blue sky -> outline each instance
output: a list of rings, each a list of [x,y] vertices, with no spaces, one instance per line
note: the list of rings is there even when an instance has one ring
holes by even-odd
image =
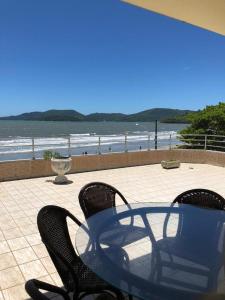
[[[86,114],[92,112],[118,112],[131,113],[154,107],[165,107],[189,109],[196,109],[225,100],[225,37],[121,2],[117,0],[42,0],[35,1],[26,0],[1,0],[0,5],[0,101],[1,105],[0,116],[32,111],[42,111],[53,108],[58,109],[74,109]]]

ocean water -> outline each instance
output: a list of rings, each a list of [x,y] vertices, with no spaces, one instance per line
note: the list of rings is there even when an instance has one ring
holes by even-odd
[[[0,160],[29,159],[33,157],[40,158],[43,156],[43,151],[48,150],[56,151],[63,155],[81,155],[85,153],[92,154],[99,153],[118,152],[127,150],[129,151],[142,150],[154,147],[154,138],[155,122],[140,122],[136,123],[132,122],[58,122],[36,121],[5,121],[0,121]],[[168,124],[158,123],[158,148],[164,148],[169,145],[170,135],[172,135],[172,143],[177,143],[176,134],[188,125],[182,124]],[[34,141],[34,153],[32,150],[32,137]],[[125,134],[127,135],[126,144],[125,143]],[[99,143],[99,135],[100,137],[100,146]]]

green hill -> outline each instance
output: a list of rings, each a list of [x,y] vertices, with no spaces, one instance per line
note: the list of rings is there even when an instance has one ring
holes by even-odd
[[[104,121],[123,121],[123,120],[126,116],[125,114],[119,113],[92,113],[94,114],[90,114],[85,117],[85,121],[97,121],[95,122]]]
[[[186,115],[194,111],[163,108],[154,108],[133,114],[111,113],[93,113],[88,115],[84,115],[74,110],[50,110],[43,112],[35,112],[25,113],[15,116],[1,117],[0,120],[21,120],[44,121],[90,121],[94,122],[107,121],[117,121],[124,122],[122,121],[133,122],[151,122],[155,120],[158,120],[162,122],[180,123],[184,121],[186,124]]]
[[[85,117],[84,115],[74,110],[49,110],[45,112],[36,112],[26,113],[15,116],[4,117],[0,118],[2,120],[24,120],[43,121],[83,121]]]
[[[130,121],[135,122],[137,121],[148,122],[146,121],[150,122],[156,120],[162,121],[162,122],[167,119],[170,118],[174,120],[178,116],[182,116],[191,112],[193,111],[186,110],[182,110],[165,108],[154,108],[152,109],[146,110],[138,113],[127,116],[126,121]]]

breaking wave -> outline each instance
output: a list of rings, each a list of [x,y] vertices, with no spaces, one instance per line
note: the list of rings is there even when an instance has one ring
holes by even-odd
[[[38,152],[46,150],[63,149],[68,149],[69,142],[71,149],[91,147],[98,147],[99,143],[99,136],[94,133],[86,133],[84,134],[70,134],[70,136],[66,136],[46,137],[42,137],[34,138],[34,148],[35,152]],[[2,138],[0,141],[0,154],[25,153],[32,152],[32,138],[28,137],[19,137],[21,136],[13,137],[11,136],[7,138]],[[153,142],[155,133],[154,132],[136,131],[127,134],[127,143],[138,144],[142,142]],[[100,136],[101,146],[121,145],[121,149],[124,144],[125,140],[125,134],[117,135],[114,134],[110,135],[104,135]],[[163,131],[158,133],[158,141],[168,140],[171,134],[175,139],[177,132],[175,131]]]

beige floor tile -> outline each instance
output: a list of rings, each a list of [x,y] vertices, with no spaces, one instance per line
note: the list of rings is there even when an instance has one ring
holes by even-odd
[[[26,300],[30,299],[29,295],[26,292],[24,286],[24,284],[20,285],[18,285],[2,291],[4,296],[4,299],[7,300]]]
[[[51,276],[52,275],[49,275],[41,277],[40,276],[39,280],[50,284],[55,285],[54,281]]]
[[[20,249],[15,251],[13,251],[13,255],[14,255],[18,264],[22,264],[28,262],[38,259],[38,258],[35,253],[31,247],[27,247],[27,248]]]
[[[3,234],[1,230],[0,233],[0,241],[4,241],[5,239],[4,235]]]
[[[25,264],[20,265],[20,268],[26,280],[32,279],[33,278],[39,278],[48,275],[48,273],[44,267],[39,260],[37,260],[35,261],[29,262]]]
[[[2,231],[10,229],[17,227],[17,226],[14,220],[12,218],[6,221],[6,220],[1,221],[0,224],[0,228]]]
[[[27,217],[23,218],[25,217],[21,218],[15,219],[15,223],[19,226],[28,226],[33,223],[31,221],[29,218],[30,217]]]
[[[15,222],[16,224],[17,222],[16,221],[19,219],[20,219],[24,218],[24,214],[22,210],[21,212],[21,207],[20,210],[15,212],[11,212],[10,214],[14,220]]]
[[[0,241],[0,254],[6,253],[11,251],[10,250],[10,249],[8,245],[7,241]]]
[[[42,261],[33,261],[21,264],[21,268],[27,278],[47,276],[46,265],[51,273],[51,277],[57,285],[61,285],[60,279],[54,268],[49,260],[45,247],[42,243],[36,227],[36,219],[38,211],[41,206],[52,204],[59,205],[68,209],[82,221],[84,218],[78,202],[78,194],[82,186],[91,181],[105,181],[119,189],[130,202],[170,202],[180,193],[191,188],[209,188],[219,193],[225,197],[225,189],[223,184],[225,176],[225,168],[206,165],[194,164],[186,164],[182,163],[180,169],[169,170],[163,170],[160,165],[151,165],[136,167],[117,169],[99,171],[69,175],[69,179],[73,181],[72,185],[62,186],[57,186],[50,182],[54,177],[32,179],[0,183],[0,191],[1,195],[0,204],[0,255],[8,253],[6,261],[8,261],[10,256],[10,249],[16,253],[18,261],[23,262],[32,259],[42,259]],[[24,251],[16,251],[25,248],[34,249],[22,255]],[[0,287],[3,272],[8,277],[6,269],[0,272]],[[75,233],[72,227],[73,242]],[[12,291],[7,291],[7,295],[11,295]],[[7,285],[4,290],[10,289]],[[120,202],[117,198],[117,206]],[[17,283],[18,287],[22,282]]]
[[[49,255],[48,254],[48,253],[46,248],[44,244],[39,244],[32,246],[32,247],[34,251],[38,257],[39,258],[43,258]]]
[[[22,210],[25,218],[25,216],[28,216],[26,215],[28,214],[24,213],[30,209],[33,209],[33,206],[32,205],[28,203],[27,199],[24,197],[23,201],[24,199],[23,203],[20,203],[20,207]]]
[[[12,267],[17,265],[17,264],[14,257],[10,251],[9,253],[5,253],[0,255],[0,270],[1,270]]]
[[[7,239],[12,239],[23,236],[22,232],[17,228],[12,228],[14,229],[4,230],[3,229],[3,233],[6,239],[9,240]]]
[[[6,207],[7,211],[11,214],[11,213],[15,213],[20,211],[20,207],[14,203],[12,206],[10,206]]]
[[[17,238],[10,240],[7,241],[11,250],[13,251],[24,248],[29,246],[29,245],[27,241],[24,237],[20,237],[18,238]]]
[[[54,264],[53,264],[51,259],[48,255],[47,257],[41,258],[41,261],[43,265],[44,265],[47,270],[49,274],[57,272],[56,271]]]
[[[26,216],[36,216],[38,212],[38,209],[34,208],[36,209],[32,209],[24,210]]]
[[[34,234],[26,236],[25,237],[28,242],[31,246],[37,245],[41,243],[41,238],[39,234],[40,233],[35,233],[37,234]]]
[[[56,271],[55,273],[50,274],[50,275],[52,278],[55,284],[60,287],[64,285],[63,284],[59,275]]]
[[[0,223],[1,225],[5,223],[6,225],[6,223],[11,224],[9,223],[13,222],[13,218],[9,215],[7,211],[4,211],[4,214],[0,216]]]
[[[30,235],[38,232],[38,229],[36,225],[34,224],[29,224],[31,225],[20,226],[19,228],[23,234],[24,235]]]
[[[18,266],[17,266],[15,267],[14,267],[3,270],[0,271],[0,285],[1,289],[6,289],[20,284],[24,283],[24,277],[23,277],[21,272]]]

